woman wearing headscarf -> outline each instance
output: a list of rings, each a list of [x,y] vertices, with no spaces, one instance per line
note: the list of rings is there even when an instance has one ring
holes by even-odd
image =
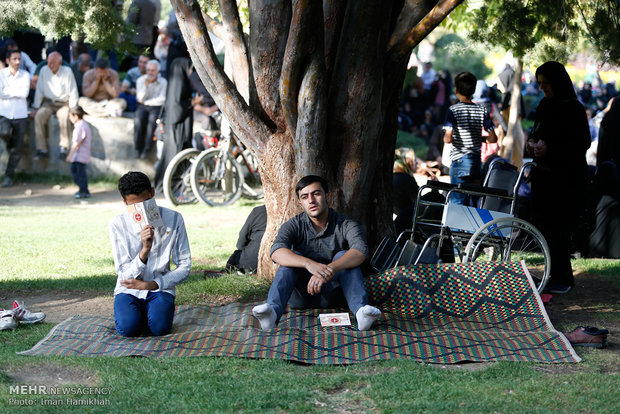
[[[193,110],[191,102],[192,94],[192,89],[189,78],[192,70],[192,64],[189,58],[181,57],[183,58],[177,58],[172,62],[169,74],[166,96],[166,100],[164,106],[164,120],[165,130],[164,143],[162,155],[158,162],[154,182],[157,189],[161,188],[165,171],[169,163],[174,156],[183,149],[191,147],[192,129],[193,117],[192,119]]]
[[[571,79],[563,65],[551,60],[539,67],[536,72],[536,78],[545,96],[537,107],[535,121],[527,143],[527,150],[534,155],[534,160],[539,166],[532,171],[532,202],[534,223],[543,234],[549,246],[551,258],[550,279],[547,289],[550,293],[567,293],[575,285],[570,260],[571,237],[578,217],[582,210],[587,172],[585,154],[590,145],[589,128],[585,109],[578,100]]]
[[[613,161],[618,168],[620,165],[620,97],[614,97],[609,110],[604,116],[601,122],[598,138],[597,159],[597,166],[601,166],[604,162]]]

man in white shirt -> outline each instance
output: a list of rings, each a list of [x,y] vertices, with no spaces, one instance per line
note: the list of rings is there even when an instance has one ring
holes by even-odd
[[[65,160],[69,148],[72,129],[72,125],[69,119],[69,109],[77,105],[79,96],[74,75],[70,67],[62,66],[62,56],[57,52],[52,52],[47,59],[47,65],[41,69],[35,90],[35,95],[33,103],[35,124],[35,140],[36,150],[35,159],[40,159],[48,155],[47,135],[48,137],[47,125],[51,115],[56,114],[59,122],[60,132],[59,153],[60,159]]]
[[[175,286],[185,280],[189,274],[191,266],[191,255],[184,222],[180,213],[160,206],[159,211],[164,225],[156,228],[150,225],[144,226],[140,232],[134,230],[134,223],[128,212],[119,215],[110,222],[109,229],[117,278],[115,290],[114,310],[116,331],[122,336],[131,337],[144,333],[158,336],[167,334],[171,331],[174,313]],[[128,172],[119,179],[118,188],[125,205],[130,205],[148,200],[154,197],[154,190],[147,176],[141,172]],[[171,260],[177,267],[173,270],[169,269]]]
[[[33,76],[37,66],[32,60],[29,55],[22,51],[20,51],[21,59],[20,65],[19,69],[26,71],[32,76]],[[5,47],[7,52],[7,59],[8,57],[8,53],[13,50],[19,50],[19,47],[16,41],[12,39],[10,39],[5,43]]]
[[[30,77],[29,73],[24,70],[19,69],[21,58],[21,53],[18,48],[7,52],[6,62],[7,67],[0,70],[0,122],[4,125],[0,130],[8,134],[1,137],[6,141],[9,158],[4,178],[2,182],[2,187],[8,187],[13,185],[13,179],[16,168],[20,160],[22,152],[24,134],[26,129],[28,114],[27,103],[26,99],[29,93]]]
[[[136,154],[136,158],[146,159],[153,145],[153,137],[156,125],[156,121],[160,114],[162,105],[164,104],[166,93],[167,81],[159,75],[160,69],[160,63],[156,60],[150,60],[146,66],[146,74],[138,78],[136,85],[136,95],[138,103],[134,119],[134,143]]]

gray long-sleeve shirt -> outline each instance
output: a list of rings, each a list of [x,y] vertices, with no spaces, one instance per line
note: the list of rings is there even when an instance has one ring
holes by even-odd
[[[299,214],[282,225],[271,248],[270,255],[280,248],[288,248],[310,259],[320,263],[330,263],[337,252],[354,248],[368,256],[368,249],[359,224],[330,208],[327,227],[317,234],[306,212]]]

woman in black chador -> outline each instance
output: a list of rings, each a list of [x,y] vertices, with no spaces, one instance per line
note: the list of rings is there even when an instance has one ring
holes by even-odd
[[[166,168],[173,157],[182,150],[191,146],[193,116],[193,110],[191,102],[192,94],[192,89],[189,78],[192,68],[191,59],[182,57],[183,58],[177,58],[172,62],[168,78],[168,83],[166,96],[166,100],[164,106],[164,121],[165,131],[163,151],[157,166],[154,182],[157,189],[161,189],[161,187]]]
[[[532,171],[532,201],[534,224],[543,234],[549,246],[551,256],[550,281],[546,289],[552,293],[567,293],[575,285],[570,260],[571,237],[583,206],[587,173],[585,154],[590,145],[590,135],[585,109],[578,100],[571,80],[563,65],[550,60],[536,70],[536,78],[545,96],[541,101],[536,111],[535,123],[527,143],[527,148],[539,166]]]

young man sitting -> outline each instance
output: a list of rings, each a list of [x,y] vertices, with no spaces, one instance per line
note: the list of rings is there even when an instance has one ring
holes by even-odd
[[[360,228],[358,224],[328,207],[326,197],[328,190],[327,182],[321,177],[309,175],[298,181],[295,191],[304,212],[294,217],[282,225],[271,249],[271,259],[280,265],[270,289],[267,303],[253,307],[253,315],[258,319],[263,330],[273,329],[284,312],[287,303],[293,308],[305,309],[338,307],[344,298],[357,321],[357,326],[360,331],[369,330],[374,322],[381,314],[380,310],[369,305],[359,266],[366,260],[368,249]],[[339,285],[343,290],[336,289]]]
[[[116,217],[110,222],[109,229],[117,278],[115,290],[114,310],[116,331],[121,335],[129,337],[138,336],[143,332],[157,336],[167,334],[171,331],[174,313],[175,286],[187,278],[191,265],[191,258],[189,244],[183,219],[179,213],[166,208],[158,207],[163,225],[156,228],[151,225],[144,226],[140,232],[136,231],[131,216],[126,212]],[[147,176],[140,172],[129,172],[120,178],[118,188],[125,205],[130,205],[148,200],[154,197],[154,190]],[[173,270],[169,269],[171,260],[177,267]]]

